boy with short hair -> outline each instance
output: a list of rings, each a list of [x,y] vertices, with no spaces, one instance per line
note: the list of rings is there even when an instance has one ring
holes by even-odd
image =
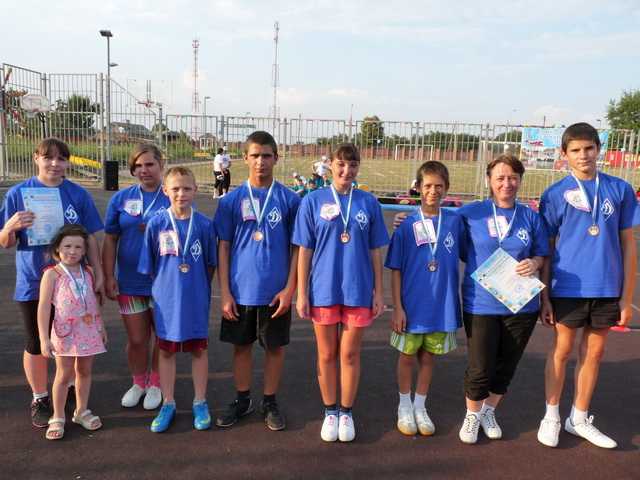
[[[288,344],[291,319],[290,305],[296,286],[297,247],[293,247],[290,242],[300,199],[296,194],[273,178],[273,171],[278,159],[277,144],[269,132],[255,131],[247,139],[243,158],[249,169],[249,178],[244,184],[219,201],[214,221],[219,238],[219,278],[221,291],[222,319],[220,340],[234,345],[233,368],[237,398],[215,422],[220,427],[229,427],[254,410],[250,394],[252,372],[252,346],[256,339],[265,350],[264,394],[260,409],[268,428],[275,431],[284,429],[286,424],[275,397],[280,381],[284,359],[284,346]]]
[[[212,222],[192,207],[197,187],[195,177],[190,169],[182,167],[172,167],[165,173],[163,189],[171,204],[169,209],[154,216],[147,224],[138,272],[153,276],[152,295],[154,306],[154,320],[159,349],[159,374],[164,404],[151,425],[151,431],[157,433],[167,430],[175,417],[176,409],[174,394],[176,371],[175,352],[190,352],[192,356],[192,375],[195,393],[193,403],[194,429],[203,430],[210,428],[211,419],[206,398],[208,374],[208,330],[211,290],[211,280],[217,263],[216,238]]]
[[[461,217],[453,211],[442,209],[440,205],[449,187],[449,175],[446,166],[436,161],[427,161],[418,169],[415,183],[421,197],[420,211],[414,213],[394,232],[384,265],[392,270],[392,291],[394,306],[392,321],[391,345],[399,351],[397,374],[400,401],[398,406],[397,429],[405,435],[432,435],[436,429],[426,410],[425,403],[433,372],[434,356],[446,354],[456,348],[456,330],[461,327],[458,265],[464,242],[464,224]],[[419,366],[414,401],[411,401],[411,392],[413,368],[417,358]]]
[[[600,151],[600,141],[597,130],[587,123],[577,123],[567,128],[563,134],[561,149],[568,162],[571,174],[548,188],[541,198],[540,211],[548,227],[552,255],[543,268],[541,279],[552,288],[543,289],[541,317],[545,323],[555,327],[555,340],[547,358],[545,372],[546,412],[538,432],[538,440],[546,446],[557,447],[561,427],[559,405],[564,382],[566,366],[578,331],[582,330],[576,367],[576,383],[572,410],[564,425],[566,431],[583,438],[602,448],[616,448],[616,442],[598,430],[593,424],[593,416],[588,417],[588,410],[595,386],[609,328],[615,325],[627,325],[632,319],[632,300],[637,264],[636,244],[633,235],[633,227],[638,224],[637,205],[631,185],[616,177],[598,172],[596,164]]]

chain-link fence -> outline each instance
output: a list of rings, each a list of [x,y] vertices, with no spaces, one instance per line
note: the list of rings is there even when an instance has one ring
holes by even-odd
[[[486,165],[498,155],[508,152],[524,159],[527,170],[520,193],[521,199],[537,198],[548,185],[566,175],[566,168],[557,161],[557,149],[542,149],[532,157],[522,151],[524,126],[490,124],[384,121],[371,117],[361,120],[333,120],[298,117],[289,119],[268,117],[223,115],[163,115],[162,104],[137,98],[115,81],[111,81],[111,120],[106,119],[105,101],[107,84],[102,74],[48,74],[3,63],[0,73],[0,180],[16,181],[35,174],[32,156],[36,144],[47,135],[57,136],[69,144],[73,155],[68,175],[73,178],[99,182],[106,157],[106,125],[111,124],[111,157],[119,163],[122,176],[129,177],[125,161],[137,142],[155,142],[164,150],[168,164],[188,164],[195,171],[202,188],[213,184],[212,162],[218,148],[225,146],[232,159],[232,183],[237,184],[247,177],[247,169],[242,160],[247,135],[256,130],[265,130],[273,134],[279,146],[279,159],[275,173],[278,180],[291,185],[294,174],[311,177],[314,163],[344,142],[353,142],[359,148],[362,160],[358,179],[361,186],[381,195],[393,196],[406,195],[419,164],[427,160],[440,160],[448,166],[451,180],[450,195],[466,198],[484,198],[487,194],[484,180]],[[640,181],[640,147],[638,132],[613,130],[607,132],[600,164],[601,170],[623,178],[638,188]],[[28,95],[44,97],[50,108],[42,113],[34,113],[22,107],[22,99]]]

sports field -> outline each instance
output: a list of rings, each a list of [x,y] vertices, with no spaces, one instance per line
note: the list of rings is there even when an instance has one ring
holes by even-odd
[[[358,179],[359,185],[364,185],[377,194],[406,194],[419,164],[416,160],[370,159],[364,158],[362,162]],[[466,197],[481,197],[485,194],[484,175],[484,165],[478,162],[444,161],[449,170],[451,185],[448,194]],[[549,169],[526,169],[519,196],[523,199],[537,199],[548,186],[566,175],[566,173]],[[292,186],[294,172],[309,178],[312,170],[312,165],[317,159],[306,157],[288,157],[280,159],[276,171],[277,180]],[[195,173],[201,188],[213,183],[213,163],[208,161],[187,164]],[[241,159],[234,159],[231,166],[232,184],[236,185],[248,177],[248,168]],[[630,178],[625,178],[637,189],[640,185],[640,168],[630,172]],[[603,171],[624,178],[624,172],[604,166]]]

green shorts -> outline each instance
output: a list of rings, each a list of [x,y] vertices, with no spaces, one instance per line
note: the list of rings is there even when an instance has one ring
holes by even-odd
[[[440,355],[445,354],[457,348],[456,336],[456,332],[439,332],[412,334],[413,333],[405,333],[399,334],[392,331],[390,340],[390,344],[399,351],[407,355],[414,355],[421,349],[433,354]]]

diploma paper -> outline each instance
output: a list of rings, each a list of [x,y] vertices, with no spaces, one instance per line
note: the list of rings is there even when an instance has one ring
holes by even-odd
[[[499,248],[470,276],[515,314],[523,307],[545,287],[539,279],[533,276],[529,277],[520,276],[515,270],[518,262],[503,249]]]
[[[35,217],[33,225],[26,230],[29,246],[46,245],[50,244],[52,239],[57,232],[64,224],[64,215],[59,190],[56,188],[47,188],[37,187],[35,188],[25,188],[21,189],[22,197],[25,209],[34,213]]]

